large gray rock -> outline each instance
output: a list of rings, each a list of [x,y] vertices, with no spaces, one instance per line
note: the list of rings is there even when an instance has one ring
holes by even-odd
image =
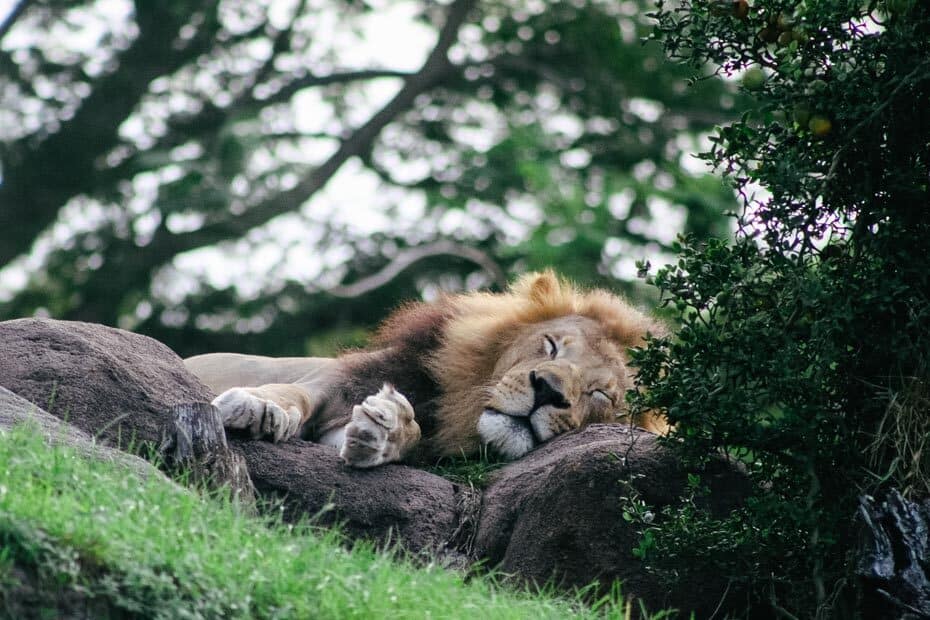
[[[216,470],[216,455],[202,453],[205,445],[215,452],[224,452],[226,443],[199,428],[213,412],[208,403],[215,395],[185,368],[180,358],[164,345],[148,337],[96,324],[35,319],[0,322],[0,385],[41,406],[48,406],[51,413],[107,444],[138,448],[146,443],[168,450],[163,459],[172,464],[183,453],[183,461],[204,463]],[[286,518],[317,517],[319,523],[340,522],[348,535],[383,542],[399,542],[413,552],[440,549],[456,529],[457,505],[463,502],[462,493],[442,477],[404,466],[389,466],[365,472],[345,467],[334,449],[298,440],[276,445],[263,441],[231,441],[232,459],[218,459],[225,477],[244,498],[252,496],[249,486],[239,484],[239,474],[246,470],[234,458],[245,456],[249,473],[259,492],[269,498],[283,499]],[[191,435],[202,440],[194,447],[176,439]]]
[[[242,457],[228,451],[222,425],[210,401],[215,395],[186,369],[181,359],[166,346],[148,337],[96,324],[39,319],[23,319],[0,323],[0,385],[28,400],[87,433],[100,443],[131,450],[144,456],[157,449],[164,466],[173,470],[182,467],[191,472],[194,482],[229,486],[238,498],[247,503],[253,500],[253,490]]]
[[[170,409],[175,405],[194,402],[208,402],[214,398],[210,390],[186,370],[180,358],[166,346],[153,339],[126,331],[94,324],[43,319],[20,319],[0,323],[0,385],[109,445],[124,447],[132,445],[139,451],[147,444],[160,445],[171,422]]]
[[[366,470],[354,469],[344,465],[334,448],[295,439],[279,444],[257,441],[232,441],[233,445],[244,454],[256,489],[262,497],[280,499],[287,521],[310,517],[320,524],[340,523],[343,531],[353,538],[363,538],[380,542],[397,542],[409,551],[437,553],[445,558],[450,551],[447,544],[452,539],[459,521],[458,505],[463,504],[467,492],[441,477],[418,469],[401,465],[388,465]]]
[[[726,589],[726,582],[715,575],[703,575],[699,583],[682,583],[670,591],[661,578],[647,572],[632,552],[641,539],[634,526],[623,519],[624,505],[632,493],[655,511],[679,501],[685,490],[687,474],[670,450],[660,445],[654,434],[620,425],[592,425],[579,432],[562,435],[495,473],[486,491],[474,541],[474,555],[523,581],[542,584],[552,580],[562,588],[582,587],[596,580],[606,586],[618,579],[623,582],[622,593],[640,599],[652,610],[678,608],[686,618],[691,610],[700,618],[716,609]],[[701,474],[703,483],[711,487],[711,512],[722,515],[735,508],[748,489],[745,477],[732,466],[721,461]]]
[[[163,477],[162,473],[148,462],[136,456],[99,444],[88,434],[62,421],[28,401],[0,386],[0,430],[8,431],[15,427],[26,425],[36,429],[44,438],[50,444],[70,447],[83,456],[113,463],[131,470],[142,478],[153,476]]]

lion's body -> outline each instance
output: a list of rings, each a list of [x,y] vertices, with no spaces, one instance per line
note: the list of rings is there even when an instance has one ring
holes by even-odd
[[[332,358],[271,358],[230,354],[210,354],[187,359],[188,368],[221,396],[215,401],[229,427],[250,429],[255,436],[267,435],[277,440],[299,433],[304,438],[337,446],[350,464],[364,467],[415,456],[421,458],[474,453],[484,444],[512,459],[557,434],[591,422],[623,419],[623,392],[633,384],[626,366],[626,350],[641,343],[646,332],[660,333],[659,325],[617,297],[603,291],[581,292],[548,273],[525,277],[506,293],[448,296],[432,304],[418,303],[403,307],[384,323],[371,349]],[[652,419],[635,421],[651,430],[662,431],[662,421]]]

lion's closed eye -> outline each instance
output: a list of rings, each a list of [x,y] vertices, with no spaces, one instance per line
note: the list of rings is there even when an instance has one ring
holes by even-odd
[[[546,335],[543,341],[543,349],[545,354],[551,359],[555,359],[558,355],[559,349],[554,339],[550,336]]]
[[[601,406],[606,407],[615,405],[614,398],[606,391],[599,389],[595,389],[590,394],[592,402],[597,406]]]

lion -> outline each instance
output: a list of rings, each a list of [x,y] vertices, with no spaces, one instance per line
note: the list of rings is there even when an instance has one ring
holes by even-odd
[[[214,402],[226,428],[277,442],[296,436],[335,447],[346,464],[362,469],[398,461],[427,462],[440,457],[475,454],[485,447],[506,460],[515,460],[556,436],[598,422],[626,421],[660,434],[667,428],[663,420],[651,414],[631,421],[625,406],[625,391],[633,386],[627,349],[642,344],[647,333],[663,334],[663,327],[619,297],[604,290],[583,291],[548,271],[522,276],[507,292],[450,294],[432,303],[408,303],[388,318],[378,330],[372,347],[333,358],[303,357],[274,358],[226,353],[199,355],[185,360],[186,367],[218,394]]]

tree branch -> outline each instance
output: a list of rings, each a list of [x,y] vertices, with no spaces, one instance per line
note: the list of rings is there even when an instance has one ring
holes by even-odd
[[[506,275],[499,265],[486,253],[473,247],[447,240],[441,240],[436,242],[408,249],[400,253],[386,266],[378,272],[349,284],[336,286],[325,290],[332,295],[344,298],[357,297],[387,284],[412,265],[427,258],[444,255],[461,257],[478,265],[490,276],[495,285],[502,289],[507,285]]]
[[[118,69],[99,78],[72,118],[57,131],[36,146],[31,135],[11,145],[4,155],[4,177],[0,189],[0,266],[29,249],[37,235],[54,221],[61,207],[72,197],[93,190],[97,171],[97,160],[118,144],[118,128],[134,110],[153,79],[172,72],[204,51],[213,39],[218,22],[210,18],[182,49],[175,45],[178,32],[188,21],[189,15],[179,15],[159,3],[137,2],[136,17],[141,32],[127,50],[120,55]],[[215,10],[216,0],[203,4],[203,11]]]
[[[1,42],[24,11],[33,0],[20,0],[7,15],[5,19],[0,24],[0,40]]]
[[[283,95],[283,91],[291,86],[292,82],[266,99],[258,100],[250,89],[246,91],[229,106],[221,108],[209,101],[204,101],[200,109],[196,114],[172,117],[167,120],[167,130],[153,146],[143,151],[135,151],[114,167],[106,169],[97,175],[98,182],[104,185],[133,174],[143,169],[138,160],[150,152],[167,150],[193,140],[212,135],[232,117],[250,112],[252,108],[261,107],[289,99]],[[331,74],[323,76],[307,76],[299,80],[302,86],[292,89],[290,95],[303,88],[356,81],[381,77],[394,77],[409,76],[409,73],[386,69],[368,69]]]
[[[459,28],[464,21],[475,0],[456,0],[450,7],[446,22],[441,31],[436,45],[419,71],[407,77],[404,86],[387,104],[347,138],[331,157],[305,177],[292,189],[281,193],[237,216],[227,216],[220,220],[209,223],[196,231],[180,235],[174,235],[165,230],[159,232],[151,245],[165,244],[165,249],[170,248],[172,255],[241,235],[253,228],[263,224],[277,216],[297,209],[325,185],[346,161],[353,157],[362,155],[370,149],[382,129],[405,111],[411,108],[416,97],[436,84],[452,66],[447,57],[447,52],[456,39]]]
[[[378,78],[391,77],[408,79],[415,75],[405,71],[386,69],[364,69],[353,71],[339,72],[326,75],[307,75],[290,81],[265,99],[260,99],[251,98],[250,103],[264,105],[286,101],[299,91],[306,88]]]
[[[369,151],[382,129],[400,114],[410,108],[417,96],[435,86],[452,67],[447,53],[475,0],[456,0],[450,5],[446,22],[440,32],[436,45],[419,71],[407,77],[404,85],[395,97],[343,142],[335,153],[291,190],[279,194],[238,216],[229,214],[223,220],[215,220],[194,231],[178,234],[170,233],[164,219],[148,244],[137,248],[132,240],[116,241],[102,267],[92,273],[84,286],[95,291],[94,297],[102,301],[96,308],[86,303],[66,314],[67,318],[114,323],[114,299],[124,298],[128,291],[147,287],[156,268],[169,262],[180,253],[238,237],[254,227],[263,224],[276,216],[297,209],[327,183],[346,160]]]

